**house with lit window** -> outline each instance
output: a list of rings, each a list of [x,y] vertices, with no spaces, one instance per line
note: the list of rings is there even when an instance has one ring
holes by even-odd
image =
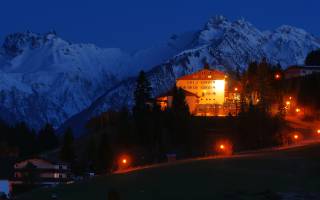
[[[292,67],[288,67],[285,71],[285,78],[288,79],[299,77],[305,76],[308,75],[315,73],[320,73],[320,66],[290,66]]]
[[[183,92],[185,96],[185,100],[188,105],[189,109],[189,112],[192,114],[196,114],[196,109],[199,103],[199,96],[186,90],[182,89]],[[160,106],[161,110],[164,110],[172,106],[172,103],[174,91],[173,89],[163,94],[158,96],[156,100],[157,100],[157,104]]]
[[[184,91],[186,97],[186,101],[190,109],[190,113],[196,116],[225,116],[229,114],[237,114],[237,103],[239,103],[240,97],[240,86],[235,86],[228,80],[228,76],[224,73],[217,70],[204,68],[192,74],[187,75],[180,77],[176,80],[176,86]],[[168,91],[168,93],[161,95],[156,99],[161,108],[164,109],[171,106],[172,99],[173,93]]]
[[[40,186],[49,185],[55,185],[63,183],[67,183],[71,181],[70,176],[70,172],[69,167],[67,164],[60,162],[56,162],[41,158],[32,158],[17,162],[14,164],[14,168],[13,179],[10,181],[14,188],[16,185],[31,184]]]

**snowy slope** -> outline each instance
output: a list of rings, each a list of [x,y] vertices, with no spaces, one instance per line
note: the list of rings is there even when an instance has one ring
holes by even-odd
[[[109,109],[118,109],[124,106],[131,107],[135,82],[134,76],[142,69],[146,70],[154,90],[154,95],[161,93],[172,87],[177,77],[199,70],[206,63],[222,70],[233,70],[237,68],[245,68],[249,62],[259,60],[264,57],[274,64],[280,63],[284,67],[294,64],[301,64],[309,51],[320,48],[319,40],[305,31],[291,26],[282,26],[274,30],[261,31],[245,20],[230,21],[222,16],[218,16],[210,19],[201,30],[172,36],[167,42],[132,53],[128,53],[116,48],[100,48],[90,44],[73,44],[62,39],[53,32],[45,34],[37,34],[29,32],[11,34],[7,36],[0,50],[0,117],[10,122],[26,121],[30,126],[37,129],[49,122],[58,127],[63,124],[63,127],[83,125],[87,119]]]
[[[147,73],[153,88],[154,96],[166,91],[173,86],[177,77],[194,72],[202,68],[205,62],[222,70],[229,71],[237,68],[244,69],[251,61],[258,61],[265,57],[270,62],[274,64],[280,64],[284,67],[296,64],[302,64],[308,52],[320,48],[320,42],[317,38],[301,29],[289,26],[281,26],[275,30],[267,31],[260,31],[251,24],[243,19],[234,21],[230,21],[224,17],[220,16],[216,16],[208,21],[204,28],[190,35],[184,49],[167,61],[156,66]],[[66,122],[62,127],[72,126],[81,131],[79,124],[84,123],[89,118],[109,109],[118,109],[124,106],[132,107],[133,103],[133,92],[135,85],[135,79],[131,78],[122,82],[108,91],[84,111],[76,115]],[[171,40],[179,42],[184,36],[175,35]]]
[[[12,34],[7,36],[0,50],[0,112],[1,118],[13,123],[21,121],[25,121],[33,128],[38,129],[46,123],[50,122],[56,127],[60,126],[65,120],[89,106],[89,105],[106,91],[125,78],[136,73],[141,69],[148,69],[147,67],[163,61],[180,51],[166,44],[131,54],[124,52],[119,49],[103,49],[91,44],[73,44],[63,40],[54,33],[40,34],[27,32]],[[153,58],[148,60],[143,58]]]

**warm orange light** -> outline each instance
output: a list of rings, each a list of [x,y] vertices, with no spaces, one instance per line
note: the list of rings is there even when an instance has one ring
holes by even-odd
[[[292,103],[290,101],[286,101],[286,105],[290,105]]]
[[[222,143],[220,146],[220,150],[221,148],[222,150],[226,148],[225,147]]]
[[[296,140],[300,138],[299,137],[296,133],[294,136],[294,140],[295,138]]]
[[[289,100],[292,100],[292,97],[290,95]]]
[[[302,110],[300,108],[296,108],[295,112],[296,111],[298,113]]]
[[[317,133],[320,134],[320,129],[319,130],[318,128]]]
[[[234,87],[234,91],[238,91],[238,90],[237,86],[235,89]]]
[[[281,78],[280,74],[276,73],[278,74],[275,74],[275,79],[277,79],[277,80]]]
[[[126,155],[122,155],[119,159],[118,161],[118,165],[119,169],[124,169],[130,167],[131,163],[131,159],[130,157]]]

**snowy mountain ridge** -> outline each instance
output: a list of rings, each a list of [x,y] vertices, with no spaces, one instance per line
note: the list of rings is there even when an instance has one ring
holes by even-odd
[[[10,34],[5,40],[0,50],[0,117],[11,122],[25,121],[32,127],[38,129],[48,122],[52,123],[55,127],[83,125],[87,119],[109,109],[118,109],[124,106],[132,107],[135,77],[140,69],[145,69],[152,84],[154,96],[171,88],[174,84],[177,77],[202,69],[205,63],[225,71],[245,68],[249,62],[258,61],[265,57],[273,64],[280,64],[284,67],[295,64],[302,64],[307,53],[320,47],[320,43],[318,39],[304,30],[289,26],[282,26],[274,30],[261,31],[245,20],[230,21],[222,16],[217,16],[210,19],[201,30],[173,36],[164,44],[141,50],[131,54],[116,48],[99,48],[92,44],[73,44],[62,39],[54,32],[43,34],[37,34],[30,32]]]
[[[112,48],[105,49],[99,48],[92,44],[73,44],[58,37],[55,33],[37,34],[30,32],[16,33],[7,36],[0,50],[0,112],[0,117],[5,120],[13,123],[21,121],[26,121],[32,128],[39,129],[46,123],[52,123],[55,127],[59,127],[65,120],[86,108],[96,99],[122,80],[137,73],[140,69],[147,69],[147,67],[163,61],[175,54],[177,50],[167,45],[152,48],[138,52],[133,55],[125,52],[120,49]],[[147,56],[153,59],[147,60],[141,59]]]
[[[151,69],[147,74],[153,88],[154,96],[169,90],[175,83],[176,78],[196,71],[202,68],[206,63],[220,70],[227,71],[233,71],[238,68],[242,69],[246,68],[249,63],[255,61],[259,61],[263,58],[267,58],[268,61],[273,64],[279,64],[284,67],[297,64],[303,64],[306,55],[311,51],[320,48],[320,43],[319,39],[312,35],[301,29],[286,25],[270,31],[261,31],[256,28],[250,23],[242,19],[231,22],[223,16],[216,16],[209,20],[202,30],[197,31],[189,41],[185,49],[178,53],[166,62],[158,65]],[[135,85],[135,79],[131,78],[126,81],[124,81],[114,88],[107,92],[85,110],[66,121],[62,128],[70,126],[81,132],[82,128],[81,124],[90,118],[110,109],[119,109],[124,106],[133,107],[133,93]],[[176,35],[173,39],[178,39],[180,35]]]

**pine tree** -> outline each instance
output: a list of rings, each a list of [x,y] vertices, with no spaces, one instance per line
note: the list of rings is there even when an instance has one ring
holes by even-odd
[[[54,129],[51,124],[47,124],[39,131],[38,136],[38,141],[39,151],[42,152],[50,150],[52,150],[57,147],[58,147],[59,143],[58,138],[55,134]]]
[[[23,122],[16,124],[13,128],[13,132],[11,137],[13,136],[14,141],[13,141],[18,148],[20,153],[20,156],[28,156],[32,155],[36,153],[36,137],[35,133],[31,130],[29,128],[24,122]]]
[[[307,56],[305,60],[305,65],[310,66],[320,66],[320,48],[319,50],[311,51]]]
[[[71,128],[68,128],[65,133],[64,133],[62,146],[60,150],[60,158],[61,160],[72,164],[75,160],[74,143],[74,138],[73,133]]]
[[[172,105],[171,109],[174,115],[185,118],[185,117],[189,117],[190,114],[188,105],[186,102],[186,97],[183,89],[175,87],[174,86],[173,96]]]
[[[144,72],[145,71],[141,71],[138,77],[136,85],[136,88],[134,92],[134,96],[135,104],[133,110],[134,119],[136,128],[135,133],[136,133],[137,141],[141,147],[146,148],[147,148],[149,140],[151,127],[149,127],[150,123],[149,124],[150,116],[150,110],[151,112],[149,105],[151,98],[151,92],[152,90],[151,85],[146,76]]]
[[[107,133],[103,133],[101,136],[99,145],[97,149],[97,157],[95,162],[96,170],[101,173],[108,172],[112,169],[113,165],[113,161],[114,157],[112,149],[110,145],[109,137],[108,137]]]
[[[190,121],[190,115],[189,108],[186,102],[184,90],[180,88],[175,87],[174,90],[171,110],[172,116],[172,126],[173,124],[172,143],[176,149],[181,149],[184,153],[188,154],[190,151],[191,136]]]
[[[136,88],[134,92],[134,101],[135,99],[134,112],[137,113],[142,113],[149,109],[147,103],[150,101],[151,97],[151,92],[152,90],[151,85],[149,81],[146,76],[144,71],[141,71],[139,74],[136,85]]]
[[[97,158],[97,147],[95,138],[91,135],[88,139],[86,145],[85,152],[82,158],[86,163],[86,165],[89,170],[94,170],[94,172],[97,168],[97,162],[96,164]]]

